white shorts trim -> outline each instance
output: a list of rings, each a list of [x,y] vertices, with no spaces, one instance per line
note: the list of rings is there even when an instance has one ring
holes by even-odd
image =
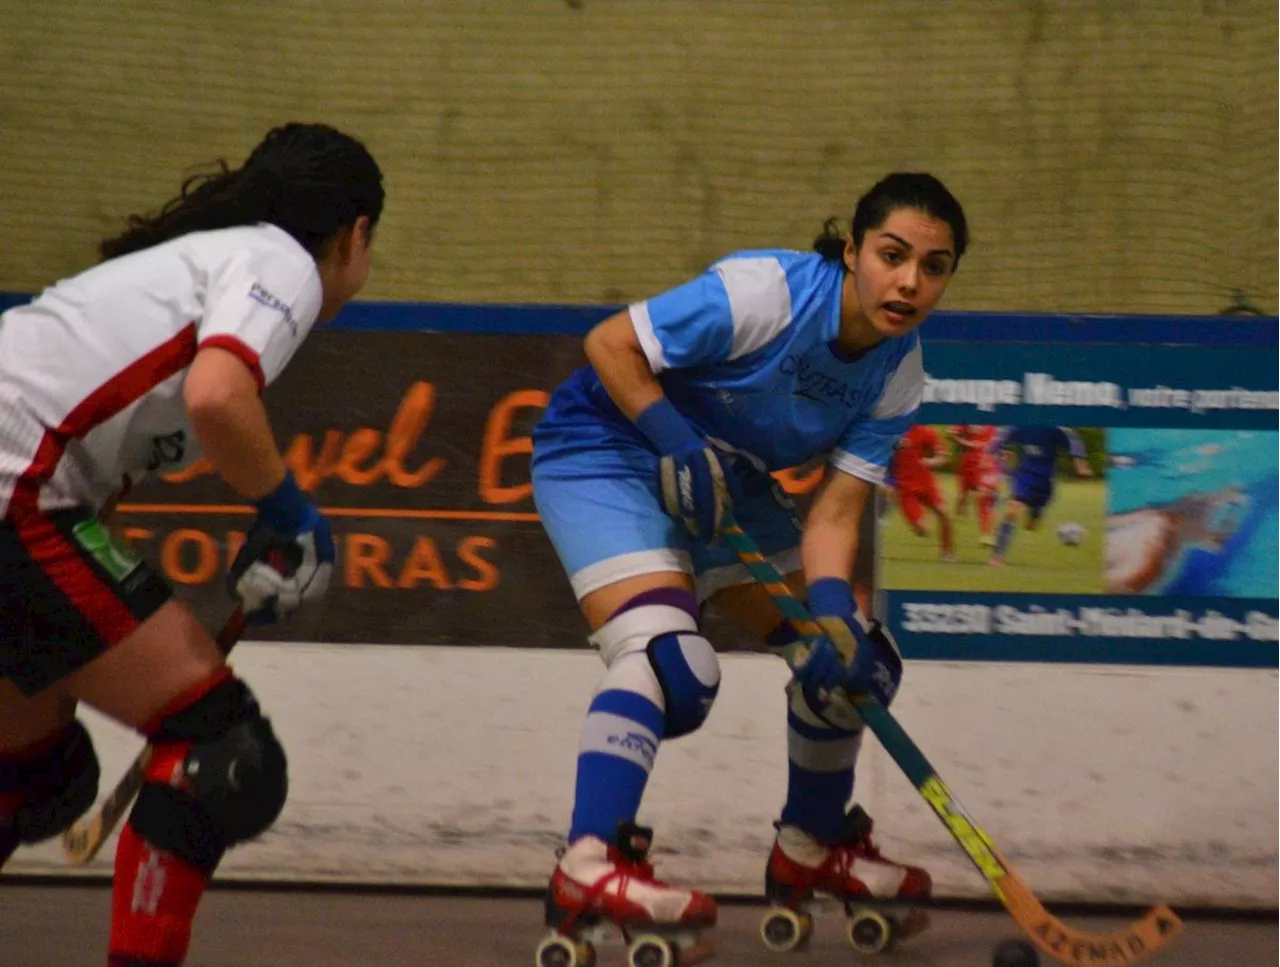
[[[693,571],[692,559],[687,552],[669,548],[660,548],[618,555],[584,567],[569,578],[576,598],[580,601],[588,594],[621,580],[643,574],[663,572],[680,572],[692,575]]]

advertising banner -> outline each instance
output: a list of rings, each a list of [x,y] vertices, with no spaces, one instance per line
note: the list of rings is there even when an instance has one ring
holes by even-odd
[[[999,344],[971,345],[943,342],[926,347],[928,379],[921,423],[902,440],[880,506],[879,579],[890,620],[919,658],[1146,662],[1274,667],[1277,662],[1278,450],[1276,349],[1172,346]]]
[[[1001,343],[983,338],[925,340],[928,381],[921,422],[937,440],[915,477],[882,493],[878,586],[909,657],[1276,665],[1276,347]],[[437,332],[363,324],[317,330],[267,397],[274,430],[300,483],[327,511],[335,530],[341,562],[326,601],[261,637],[304,641],[584,647],[586,630],[556,556],[539,525],[531,494],[529,433],[556,385],[584,361],[578,333],[520,333],[520,314],[507,306],[501,333],[462,331],[482,308],[453,307],[460,322]],[[224,574],[253,514],[203,463],[138,487],[120,508],[119,523],[209,621],[228,609]],[[1015,430],[1069,428],[1046,480],[1018,466],[1038,444]],[[737,629],[711,615],[709,633],[724,646],[746,643]],[[819,478],[813,472],[785,474],[787,488],[803,497]],[[1070,455],[1070,437],[1083,448],[1084,475]],[[939,509],[946,515],[951,545],[943,552]],[[1001,567],[990,564],[1007,520]]]

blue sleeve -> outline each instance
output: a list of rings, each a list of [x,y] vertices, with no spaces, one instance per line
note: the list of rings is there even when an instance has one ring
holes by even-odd
[[[882,485],[898,439],[916,422],[923,396],[924,374],[921,349],[917,340],[886,376],[883,387],[870,412],[852,422],[846,429],[829,461],[840,470],[878,485]]]
[[[719,273],[709,270],[693,280],[659,295],[629,307],[634,329],[654,373],[673,368],[685,368],[724,360],[729,356],[734,340],[733,316],[727,291]]]

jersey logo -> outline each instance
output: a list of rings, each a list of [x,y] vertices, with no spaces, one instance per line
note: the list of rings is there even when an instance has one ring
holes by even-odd
[[[146,466],[147,472],[153,472],[166,463],[176,463],[181,461],[185,454],[185,430],[178,430],[170,434],[152,436],[152,451]]]
[[[845,383],[843,379],[825,372],[796,354],[789,354],[783,359],[779,368],[782,374],[795,377],[795,386],[790,395],[794,398],[800,398],[820,403],[837,402],[851,409],[857,407],[859,400],[859,393]]]
[[[248,297],[269,309],[279,312],[290,328],[291,333],[296,337],[298,333],[298,326],[293,316],[291,306],[272,293],[259,283],[253,282]]]

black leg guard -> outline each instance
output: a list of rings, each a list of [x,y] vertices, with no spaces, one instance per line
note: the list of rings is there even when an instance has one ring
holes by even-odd
[[[136,831],[154,846],[171,851],[198,868],[213,872],[226,849],[263,833],[277,818],[287,797],[287,766],[285,754],[248,687],[235,678],[214,687],[195,703],[165,720],[152,742],[159,747],[185,747],[181,777],[175,785],[164,775],[148,775],[129,820]]]

